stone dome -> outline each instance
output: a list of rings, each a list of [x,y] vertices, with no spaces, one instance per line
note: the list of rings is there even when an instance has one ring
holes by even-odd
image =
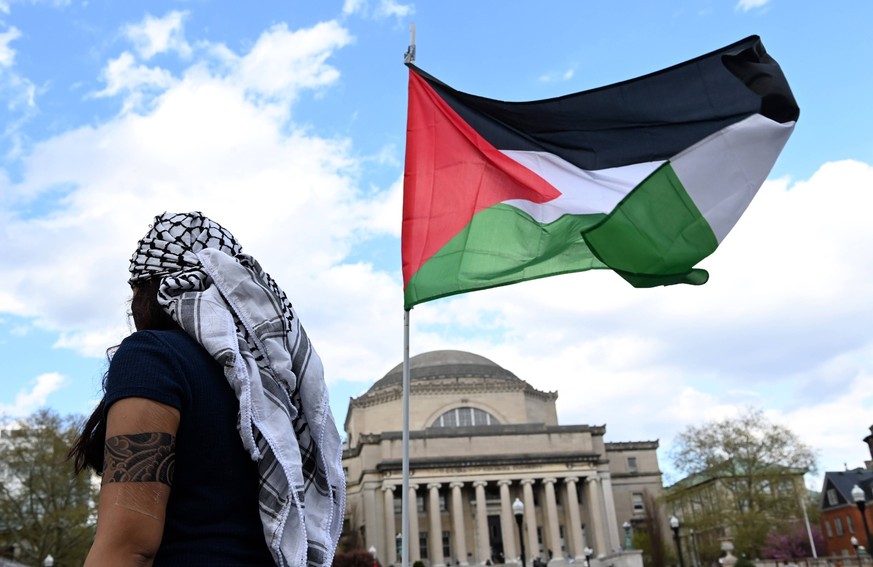
[[[527,384],[512,373],[485,357],[465,351],[453,350],[439,350],[424,353],[411,357],[409,363],[411,384],[421,384],[430,381],[442,381],[448,379],[472,378],[492,382],[499,381],[527,387]],[[366,393],[370,394],[383,390],[402,387],[402,363],[400,363],[374,384]]]

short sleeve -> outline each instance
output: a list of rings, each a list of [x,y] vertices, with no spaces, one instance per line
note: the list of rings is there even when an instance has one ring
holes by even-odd
[[[132,334],[123,341],[111,359],[105,386],[106,411],[115,402],[123,398],[140,397],[163,403],[182,412],[190,396],[185,380],[185,376],[178,353],[155,333],[148,331],[141,331]]]

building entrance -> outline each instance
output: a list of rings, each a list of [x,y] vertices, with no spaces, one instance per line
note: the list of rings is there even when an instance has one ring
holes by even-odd
[[[488,530],[491,549],[491,562],[497,564],[503,564],[506,560],[504,552],[503,538],[500,519],[500,515],[487,515]]]

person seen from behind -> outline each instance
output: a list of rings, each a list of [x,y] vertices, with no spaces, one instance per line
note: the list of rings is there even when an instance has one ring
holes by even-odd
[[[328,567],[332,561],[342,523],[345,493],[339,436],[329,405],[321,362],[283,291],[226,229],[198,212],[159,215],[133,254],[130,265],[131,311],[136,329],[115,351],[104,379],[104,397],[87,422],[70,453],[78,472],[90,468],[102,475],[96,535],[84,567],[169,566],[200,567]]]

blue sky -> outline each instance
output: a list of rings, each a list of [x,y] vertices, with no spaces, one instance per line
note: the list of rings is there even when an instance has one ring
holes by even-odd
[[[606,424],[610,441],[660,439],[665,470],[670,442],[680,429],[753,406],[792,429],[817,451],[824,471],[859,466],[869,457],[861,441],[873,421],[873,225],[867,217],[873,203],[873,41],[869,32],[873,4],[864,0],[822,3],[781,0],[570,1],[531,2],[455,1],[403,3],[398,0],[215,2],[204,0],[147,2],[0,0],[0,241],[0,415],[14,419],[46,405],[62,413],[86,414],[99,396],[106,350],[128,334],[126,273],[129,255],[155,214],[168,210],[200,210],[224,224],[286,289],[325,362],[335,415],[341,427],[349,398],[358,395],[402,360],[402,302],[399,239],[407,73],[402,61],[413,20],[417,26],[417,65],[460,90],[504,100],[540,99],[588,89],[662,69],[757,33],[783,67],[802,110],[797,129],[750,209],[716,253],[701,264],[712,276],[705,287],[634,290],[609,272],[569,275],[436,301],[412,310],[412,354],[438,348],[469,350],[490,358],[542,390],[557,391],[561,423]]]

